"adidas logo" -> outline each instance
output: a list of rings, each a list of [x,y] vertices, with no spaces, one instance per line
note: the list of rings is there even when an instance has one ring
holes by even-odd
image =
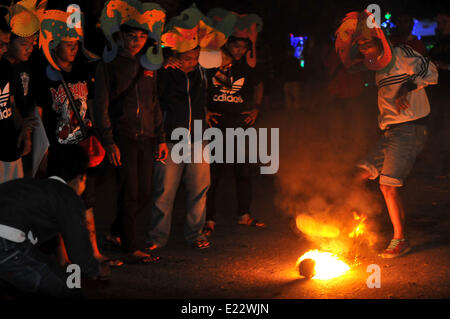
[[[227,94],[234,94],[239,91],[243,86],[245,82],[245,78],[241,78],[233,82],[233,77],[230,78],[231,82],[231,87],[229,87],[219,82],[214,76],[213,78],[213,84],[215,87],[219,87],[221,92]]]
[[[6,106],[8,101],[9,101],[10,93],[9,86],[9,82],[8,82],[3,89],[4,90],[0,90],[0,107],[4,107]]]
[[[244,102],[241,96],[234,96],[235,93],[241,90],[245,82],[245,78],[241,78],[233,82],[233,78],[231,77],[230,79],[232,84],[230,88],[217,81],[215,77],[213,79],[213,85],[216,87],[221,88],[219,89],[223,94],[219,95],[217,94],[213,96],[213,101],[223,102],[236,103],[244,103]]]
[[[244,102],[241,96],[238,96],[228,95],[224,93],[220,95],[217,95],[217,94],[213,96],[213,101],[222,102],[238,103],[242,103]]]
[[[5,110],[0,111],[0,120],[3,120],[8,118],[11,117],[12,113],[12,111],[10,107],[8,108],[3,109]]]

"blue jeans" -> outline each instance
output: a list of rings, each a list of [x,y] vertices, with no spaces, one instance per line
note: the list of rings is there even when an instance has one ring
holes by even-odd
[[[66,282],[66,277],[63,269],[54,264],[42,253],[37,248],[27,241],[23,243],[16,243],[0,238],[0,284],[5,283],[13,287],[21,293],[65,298],[70,297],[81,297],[80,289],[68,289]]]
[[[210,182],[210,171],[209,164],[203,161],[200,163],[175,163],[172,158],[171,154],[174,144],[172,143],[167,143],[169,150],[169,155],[165,162],[166,164],[157,161],[154,165],[153,179],[152,214],[148,236],[148,240],[159,247],[166,246],[170,233],[172,213],[177,190],[181,182],[184,184],[186,195],[186,208],[187,212],[184,230],[184,237],[190,243],[198,239],[205,239],[201,232],[205,222],[206,212],[206,197]],[[188,156],[192,156],[196,150],[193,143],[189,147],[189,154],[182,154]],[[202,153],[204,148],[201,147]]]

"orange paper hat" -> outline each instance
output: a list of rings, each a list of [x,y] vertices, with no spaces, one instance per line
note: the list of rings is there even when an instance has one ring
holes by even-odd
[[[12,0],[10,7],[4,6],[0,6],[8,9],[9,13],[6,18],[11,28],[12,33],[20,37],[28,37],[33,35],[39,31],[40,25],[40,16],[44,11],[47,4],[47,0],[42,0],[36,8],[37,0],[22,0],[15,4],[14,5]]]
[[[155,46],[150,46],[146,52],[141,58],[141,65],[145,68],[151,70],[155,70],[160,68],[163,61],[163,57],[161,47],[161,35],[165,21],[166,13],[158,4],[148,2],[142,3],[138,0],[109,0],[104,6],[100,20],[101,24],[101,28],[110,46],[110,51],[106,47],[102,58],[107,62],[113,60],[117,53],[118,45],[112,35],[120,30],[120,25],[125,25],[136,28],[142,29],[148,31],[148,36],[157,42]]]
[[[232,33],[231,35],[238,38],[249,39],[252,44],[252,48],[247,53],[246,59],[249,66],[254,67],[256,66],[256,42],[258,33],[262,30],[263,23],[261,18],[255,14],[240,14],[233,12],[227,10],[222,8],[214,8],[208,12],[208,16],[214,20],[218,22],[225,22],[228,18],[230,14],[236,17],[235,20],[234,25],[232,25]]]
[[[374,16],[369,11],[365,10],[360,13],[358,12],[351,12],[346,15],[336,32],[335,48],[341,60],[346,68],[351,68],[357,66],[361,61],[367,69],[376,71],[387,67],[392,64],[393,58],[392,49],[389,42],[380,26],[376,25]],[[380,58],[367,56],[368,57],[362,57],[359,53],[358,44],[357,42],[362,39],[370,39],[372,38],[376,38],[380,40],[383,48],[383,54]]]
[[[56,48],[61,41],[68,41],[77,40],[81,42],[83,54],[89,59],[96,59],[99,57],[85,49],[83,39],[84,35],[83,30],[84,19],[82,13],[79,12],[81,20],[72,26],[68,24],[69,19],[72,13],[58,10],[46,10],[44,13],[40,15],[41,21],[41,28],[39,39],[39,47],[42,48],[44,55],[52,67],[60,71],[60,69],[52,57],[51,50]]]
[[[227,39],[227,35],[221,30],[214,27],[214,21],[206,16],[194,5],[189,8],[181,12],[181,14],[171,19],[165,27],[166,30],[162,36],[162,42],[164,46],[168,47],[177,52],[181,53],[189,51],[199,46],[201,50],[216,51],[220,49],[225,43]]]

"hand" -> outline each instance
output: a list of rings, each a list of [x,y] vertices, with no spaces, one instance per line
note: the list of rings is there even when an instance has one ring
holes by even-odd
[[[162,161],[164,161],[168,156],[169,151],[166,143],[160,143],[158,146],[158,155],[157,160]]]
[[[121,166],[121,156],[120,151],[116,144],[113,144],[106,146],[105,149],[110,165],[111,164],[115,166]]]
[[[223,115],[219,113],[209,112],[209,110],[206,114],[206,121],[208,126],[211,127],[214,125],[212,124],[218,124],[218,120],[215,118],[213,117],[217,116],[221,116]]]
[[[255,108],[250,111],[243,112],[240,114],[248,114],[248,115],[244,121],[245,123],[249,125],[253,125],[255,122],[259,113],[259,109]]]
[[[32,146],[31,137],[31,131],[30,129],[23,126],[20,132],[18,137],[17,148],[22,148],[22,151],[20,155],[22,157],[30,153],[31,151]]]
[[[402,85],[399,89],[395,98],[395,105],[396,103],[398,113],[400,113],[401,110],[405,110],[409,108],[410,106],[409,101],[408,103],[407,96],[408,90],[403,86]]]
[[[176,69],[180,69],[182,68],[182,64],[180,60],[174,57],[168,57],[165,61],[163,67],[166,69],[170,67]]]

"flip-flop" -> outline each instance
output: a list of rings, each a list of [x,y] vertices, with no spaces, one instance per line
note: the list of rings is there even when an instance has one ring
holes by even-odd
[[[109,267],[113,268],[117,268],[123,266],[124,264],[124,262],[118,259],[107,259],[103,262],[106,263],[107,263]]]
[[[246,223],[237,223],[240,225],[251,227],[265,228],[266,226],[266,224],[254,218],[249,218]]]
[[[124,262],[127,264],[153,264],[159,261],[161,258],[157,256],[153,255],[148,255],[150,256],[138,256],[140,257],[134,256],[127,256],[125,259],[124,257]]]
[[[203,227],[202,232],[203,235],[207,237],[211,236],[214,231],[214,228],[208,226],[204,226],[206,227]]]

